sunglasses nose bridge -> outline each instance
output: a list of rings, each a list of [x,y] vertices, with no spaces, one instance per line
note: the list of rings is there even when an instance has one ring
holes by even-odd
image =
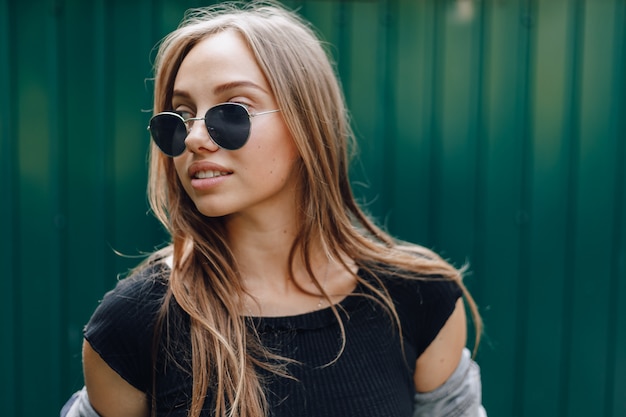
[[[194,122],[199,121],[203,121],[206,119],[203,117],[197,117],[193,118],[183,119],[183,124],[184,122],[187,132],[189,133],[191,132],[193,128],[197,123]]]
[[[187,148],[193,151],[196,151],[203,148],[213,151],[220,149],[211,137],[205,124],[205,118],[202,117],[187,119],[185,122],[187,129],[187,136],[185,139],[185,144]]]

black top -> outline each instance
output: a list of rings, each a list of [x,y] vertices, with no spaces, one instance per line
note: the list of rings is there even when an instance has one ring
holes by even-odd
[[[429,345],[449,318],[461,293],[457,284],[440,279],[416,280],[396,277],[391,273],[380,277],[394,301],[400,319],[404,344],[400,342],[397,327],[386,311],[376,302],[363,296],[371,293],[361,284],[338,305],[346,333],[345,349],[337,361],[326,367],[336,357],[341,345],[340,329],[336,317],[330,308],[295,316],[252,318],[249,326],[255,326],[264,345],[280,355],[298,361],[288,365],[288,371],[295,379],[284,378],[259,370],[266,378],[266,391],[272,417],[362,417],[411,416],[413,411],[413,375],[417,358]],[[151,396],[152,389],[153,362],[152,358],[153,324],[166,291],[168,268],[162,265],[148,268],[118,283],[115,289],[107,293],[86,327],[84,334],[91,346],[110,366],[132,385]],[[191,395],[191,375],[159,354],[156,375],[157,416],[186,417]],[[169,328],[179,346],[175,352],[188,352],[189,318],[174,301]],[[209,391],[202,416],[211,416],[212,395]],[[360,269],[359,276],[374,284],[373,278]],[[189,357],[176,359],[184,367],[190,363]]]

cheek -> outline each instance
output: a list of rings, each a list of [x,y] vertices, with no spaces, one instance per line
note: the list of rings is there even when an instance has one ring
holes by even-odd
[[[293,178],[295,171],[296,163],[299,159],[298,153],[296,152],[295,147],[284,144],[282,144],[280,152],[272,151],[268,151],[266,159],[267,163],[261,166],[267,176],[278,180],[282,182],[285,182]]]
[[[282,176],[289,175],[296,161],[300,159],[298,150],[293,140],[284,125],[271,132],[267,131],[263,137],[251,137],[252,152],[248,157],[254,159],[256,163],[245,166],[258,167],[257,173],[262,171],[268,175],[278,175]]]

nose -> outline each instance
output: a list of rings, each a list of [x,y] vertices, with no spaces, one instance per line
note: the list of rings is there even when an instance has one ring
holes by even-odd
[[[185,142],[185,146],[192,152],[196,153],[205,151],[206,152],[216,152],[219,148],[211,138],[209,135],[208,130],[203,119],[187,122],[189,123],[188,132]]]

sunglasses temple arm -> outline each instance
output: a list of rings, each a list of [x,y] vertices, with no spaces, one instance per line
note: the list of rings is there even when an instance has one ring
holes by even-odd
[[[278,112],[281,110],[279,109],[274,109],[276,110],[272,110],[255,113],[251,113],[250,116],[251,117],[253,117],[268,114]]]

